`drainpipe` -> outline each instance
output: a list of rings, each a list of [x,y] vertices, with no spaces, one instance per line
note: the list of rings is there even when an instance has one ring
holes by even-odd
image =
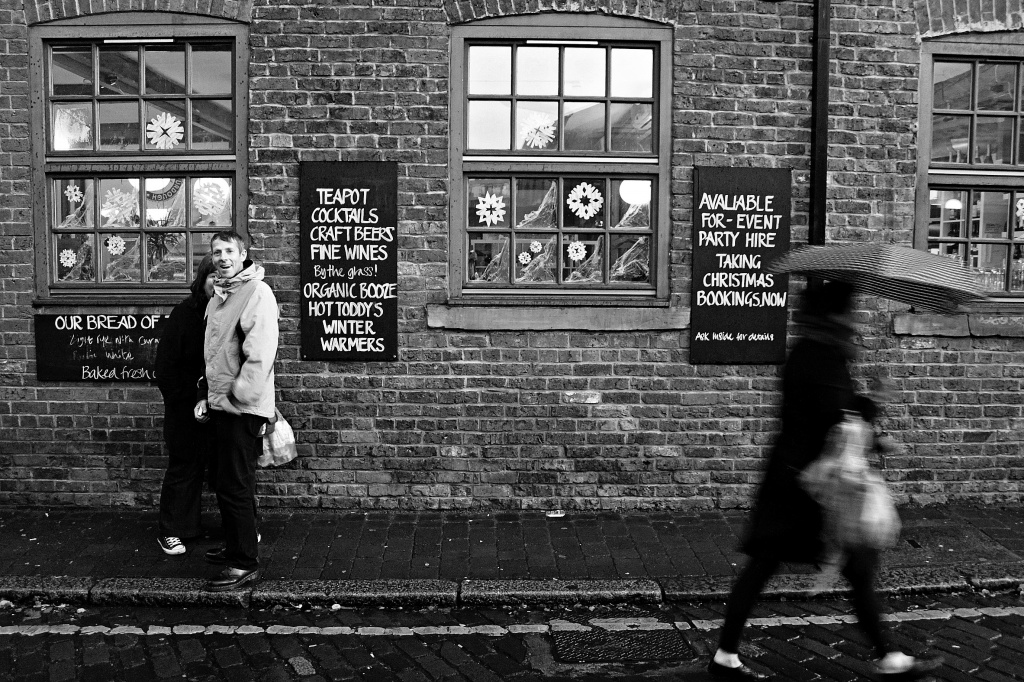
[[[815,16],[813,30],[813,45],[812,60],[813,70],[812,91],[813,95],[812,106],[811,148],[809,193],[810,205],[808,243],[814,245],[824,245],[826,240],[826,206],[827,184],[830,40],[830,26],[831,0],[816,0]]]

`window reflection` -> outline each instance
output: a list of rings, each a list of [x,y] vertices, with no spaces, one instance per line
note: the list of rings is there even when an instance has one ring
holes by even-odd
[[[605,97],[606,51],[602,48],[596,48],[567,47],[564,51],[564,95],[572,97]]]
[[[138,151],[140,147],[139,118],[138,101],[124,102],[101,101],[99,104],[100,130],[99,149],[105,151]]]
[[[605,129],[605,104],[598,102],[564,102],[563,110],[564,149],[575,151],[604,151]]]
[[[935,114],[932,120],[932,151],[931,160],[939,162],[964,163],[970,163],[969,153],[970,129],[971,116],[963,115],[953,115]]]
[[[933,72],[933,108],[940,109],[971,110],[971,97],[973,84],[971,63],[962,62],[949,62],[935,61]]]
[[[232,110],[232,104],[230,100],[193,100],[192,107],[192,148],[204,150],[226,150],[231,148],[231,142],[233,138],[234,118]]]
[[[974,147],[974,162],[985,164],[999,164],[1010,163],[1011,159],[1014,124],[1014,118],[1001,116],[995,117],[988,116],[984,117],[979,116],[977,122],[976,143]]]
[[[555,47],[540,47],[524,46],[517,49],[516,56],[517,61],[516,76],[516,93],[521,96],[557,96],[558,92],[559,49]]]
[[[470,101],[467,110],[467,148],[472,149],[495,149],[508,150],[511,145],[511,102],[481,101]]]
[[[511,95],[512,55],[512,46],[478,46],[469,47],[469,58],[468,91],[470,95]]]
[[[1012,111],[1014,107],[1014,96],[1017,64],[980,63],[978,67],[978,110],[989,110]]]
[[[92,50],[87,47],[55,47],[52,52],[51,71],[51,91],[54,96],[93,96]]]
[[[653,50],[645,49],[626,49],[616,48],[611,50],[611,97],[635,97],[648,98],[653,96]]]
[[[184,45],[164,48],[146,48],[145,53],[145,90],[147,94],[185,94],[185,54]]]
[[[99,50],[99,67],[100,95],[135,95],[139,93],[139,81],[140,75],[138,48],[123,49],[101,46]]]
[[[191,93],[201,95],[224,95],[232,92],[232,54],[229,47],[202,44],[192,46],[191,83]]]
[[[78,103],[76,104],[53,104],[53,112],[51,148],[55,151],[93,150],[93,111],[91,103]]]
[[[627,104],[615,103],[610,105],[611,137],[611,151],[652,152],[652,108],[650,104]]]

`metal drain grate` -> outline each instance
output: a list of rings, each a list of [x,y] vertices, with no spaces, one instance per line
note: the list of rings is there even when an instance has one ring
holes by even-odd
[[[692,659],[696,657],[695,652],[677,630],[665,630],[605,632],[599,631],[572,631],[551,633],[555,643],[555,659],[566,663],[584,663],[654,661]]]

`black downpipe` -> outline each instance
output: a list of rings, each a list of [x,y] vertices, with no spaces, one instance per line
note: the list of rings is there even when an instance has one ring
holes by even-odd
[[[810,187],[810,205],[808,243],[814,245],[824,245],[826,240],[826,209],[827,187],[829,83],[830,49],[830,24],[831,0],[816,0],[816,6],[813,33],[812,128],[811,132]]]

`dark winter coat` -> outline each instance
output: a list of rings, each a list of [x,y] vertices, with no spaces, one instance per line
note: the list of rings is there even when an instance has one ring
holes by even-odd
[[[204,320],[205,306],[196,304],[191,296],[175,306],[164,328],[157,351],[156,364],[157,384],[167,406],[187,406],[190,413],[197,400],[197,382],[204,372],[204,361],[203,348],[205,324]]]
[[[803,491],[798,481],[798,474],[821,454],[828,430],[841,420],[844,409],[871,413],[874,407],[866,398],[856,395],[846,359],[838,346],[804,338],[793,348],[784,367],[783,378],[781,432],[770,456],[765,477],[759,489],[747,534],[742,550],[751,555],[779,552],[782,561],[815,563],[822,558],[824,547],[822,535],[822,508]],[[874,414],[864,414],[869,420]]]

